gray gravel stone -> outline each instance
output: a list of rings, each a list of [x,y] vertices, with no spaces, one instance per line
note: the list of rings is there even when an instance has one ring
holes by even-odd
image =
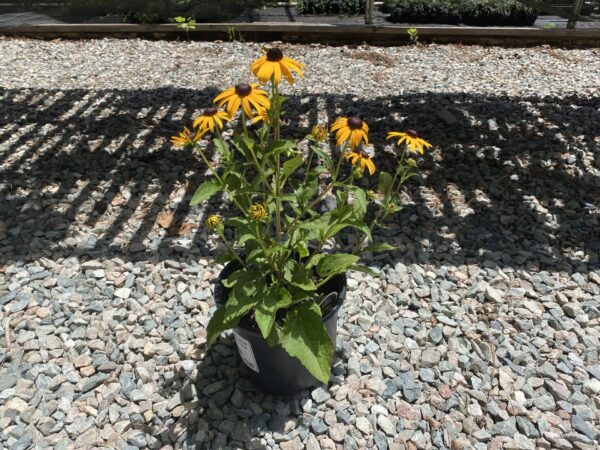
[[[201,224],[209,213],[232,214],[223,196],[190,208],[191,189],[208,177],[194,153],[171,150],[167,138],[190,120],[223,89],[249,78],[248,63],[259,55],[262,44],[235,42],[178,42],[135,40],[36,41],[0,38],[0,53],[9,71],[0,71],[0,171],[0,307],[0,448],[147,448],[364,449],[439,448],[592,449],[598,438],[600,279],[597,240],[600,189],[596,153],[599,58],[596,49],[524,48],[430,45],[379,48],[283,44],[284,52],[307,63],[307,77],[292,86],[282,84],[290,132],[301,140],[316,119],[326,125],[342,114],[360,114],[367,119],[378,171],[393,171],[393,146],[384,144],[387,131],[415,127],[435,146],[418,160],[424,175],[402,189],[403,210],[374,233],[374,241],[390,241],[399,251],[364,255],[364,262],[382,276],[348,272],[349,291],[339,319],[335,366],[329,391],[322,387],[287,398],[264,395],[253,386],[230,335],[224,334],[210,350],[205,349],[206,326],[214,308],[214,281],[222,267],[213,260],[224,248]],[[157,224],[158,213],[173,212],[177,222],[193,226],[182,236]],[[377,176],[360,179],[363,189],[377,189]],[[343,232],[337,245],[353,245],[352,236]]]

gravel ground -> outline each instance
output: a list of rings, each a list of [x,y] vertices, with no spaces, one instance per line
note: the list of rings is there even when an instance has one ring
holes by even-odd
[[[402,449],[596,449],[600,431],[600,77],[599,50],[518,49],[448,46],[386,48],[305,46],[284,46],[287,52],[308,64],[307,79],[288,91],[289,130],[301,136],[315,120],[330,122],[341,112],[359,112],[371,124],[376,164],[384,168],[394,163],[382,143],[388,129],[416,128],[436,146],[423,161],[423,177],[406,189],[404,210],[384,233],[400,251],[367,259],[380,278],[353,272],[338,330],[336,361],[330,386],[285,399],[263,395],[249,383],[231,336],[226,335],[205,355],[205,327],[213,309],[212,283],[220,269],[211,258],[221,248],[197,225],[211,212],[227,208],[217,200],[204,209],[187,207],[192,191],[205,176],[193,155],[169,148],[168,139],[222,88],[247,77],[247,65],[260,49],[256,44],[123,41],[48,42],[0,39],[0,424],[0,448],[93,448]]]

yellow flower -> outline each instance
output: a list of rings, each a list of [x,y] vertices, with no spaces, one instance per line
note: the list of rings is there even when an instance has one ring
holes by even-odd
[[[263,110],[258,111],[257,115],[253,118],[252,118],[250,123],[255,124],[261,121],[265,123],[269,123],[269,119],[268,112],[266,109],[261,109]]]
[[[405,142],[409,152],[423,154],[424,152],[424,147],[427,148],[433,147],[430,143],[419,137],[418,133],[413,130],[409,130],[405,132],[389,132],[387,137],[387,141],[393,138],[399,138],[397,144],[399,145]]]
[[[304,64],[284,56],[283,52],[278,48],[271,48],[261,57],[253,62],[251,66],[252,73],[263,83],[272,80],[277,85],[281,81],[282,74],[289,83],[295,83],[291,72],[295,72],[303,79],[302,69],[306,66]]]
[[[196,132],[192,132],[186,127],[184,127],[183,131],[178,134],[171,137],[171,142],[175,147],[182,148],[188,146],[192,146],[196,144],[203,136],[204,132],[200,131]]]
[[[361,151],[353,151],[346,154],[345,157],[353,166],[360,168],[361,174],[366,167],[370,175],[374,175],[376,168],[374,163],[371,159],[369,155]]]
[[[221,130],[223,127],[223,121],[230,121],[231,119],[227,113],[218,109],[214,105],[206,108],[203,112],[203,114],[196,119],[193,124],[194,127],[198,127],[200,131],[204,131],[205,132],[210,130],[210,132],[214,133],[215,129]]]
[[[255,203],[249,207],[248,212],[249,214],[251,219],[255,221],[259,221],[263,220],[266,216],[267,214],[267,210],[264,204],[259,203]]]
[[[324,141],[327,137],[327,129],[324,127],[320,125],[314,125],[312,128],[310,137],[315,141],[319,142]]]
[[[349,142],[350,148],[353,149],[360,145],[363,140],[365,144],[368,144],[368,135],[369,127],[363,120],[358,117],[353,117],[345,118],[346,117],[337,119],[331,127],[331,132],[336,132],[336,145],[341,146],[345,141]]]
[[[218,228],[221,225],[222,221],[221,217],[213,214],[208,217],[205,222],[206,227],[213,230]]]
[[[220,107],[227,103],[226,113],[231,117],[235,115],[241,106],[244,112],[249,118],[253,118],[255,115],[254,111],[260,112],[261,110],[270,108],[270,102],[267,93],[263,90],[258,88],[258,84],[252,84],[242,83],[231,87],[220,93],[214,100]]]

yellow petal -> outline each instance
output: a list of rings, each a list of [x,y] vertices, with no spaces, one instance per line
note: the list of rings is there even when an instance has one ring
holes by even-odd
[[[231,117],[232,116],[235,115],[238,110],[239,110],[241,101],[239,96],[235,96],[228,102],[227,111]]]
[[[257,73],[256,75],[258,79],[262,82],[267,82],[271,77],[273,73],[274,67],[273,68],[273,63],[269,61],[266,61],[260,68]]]
[[[228,97],[229,97],[235,93],[235,87],[230,87],[216,96],[213,102],[215,103],[225,99]]]
[[[273,63],[274,72],[273,77],[274,82],[277,86],[280,82],[281,78],[281,68],[279,63]]]

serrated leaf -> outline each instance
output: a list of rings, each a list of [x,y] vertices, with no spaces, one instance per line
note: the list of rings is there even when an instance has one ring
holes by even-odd
[[[333,162],[330,156],[319,148],[313,146],[311,148],[325,163],[330,170],[330,172],[333,167]]]
[[[270,334],[265,338],[268,345],[272,348],[275,346],[279,344],[280,328],[276,323],[272,328]]]
[[[324,278],[336,274],[345,272],[351,266],[359,260],[359,256],[351,254],[341,253],[336,254],[328,254],[323,256],[319,261],[316,267],[318,275]]]
[[[378,182],[378,186],[381,193],[384,197],[387,196],[390,191],[392,187],[392,184],[393,178],[389,173],[381,171],[379,175]]]
[[[190,202],[190,206],[196,205],[208,199],[213,195],[221,190],[220,186],[214,181],[208,181],[201,184],[196,191]]]
[[[392,251],[396,249],[397,248],[388,243],[384,242],[379,242],[381,243],[374,243],[367,246],[362,249],[362,252],[369,252],[388,251]]]
[[[288,160],[283,163],[282,168],[282,176],[284,179],[288,177],[296,171],[302,164],[304,160],[303,155],[298,155]]]
[[[215,138],[214,140],[213,138],[213,143],[216,149],[220,156],[227,159],[231,156],[231,152],[226,142],[221,139],[219,139]]]
[[[353,265],[349,267],[349,270],[353,270],[365,273],[377,278],[381,277],[381,273],[377,272],[370,268],[366,266],[360,265]]]
[[[289,355],[298,359],[307,370],[316,378],[323,383],[327,383],[330,377],[333,354],[333,345],[325,327],[318,306],[314,304],[309,307],[301,307],[288,312],[280,336],[280,343]]]
[[[353,203],[352,204],[355,220],[362,220],[366,212],[367,208],[367,200],[365,191],[361,188],[355,187],[351,191],[354,195]]]
[[[241,316],[227,315],[226,307],[220,307],[215,312],[211,318],[206,328],[207,334],[207,346],[210,347],[218,336],[223,332],[236,326]]]
[[[279,309],[292,305],[292,298],[289,292],[285,288],[274,286],[267,288],[265,293],[257,304],[255,310],[255,318],[263,336],[266,339],[270,334],[275,321],[276,314]]]

